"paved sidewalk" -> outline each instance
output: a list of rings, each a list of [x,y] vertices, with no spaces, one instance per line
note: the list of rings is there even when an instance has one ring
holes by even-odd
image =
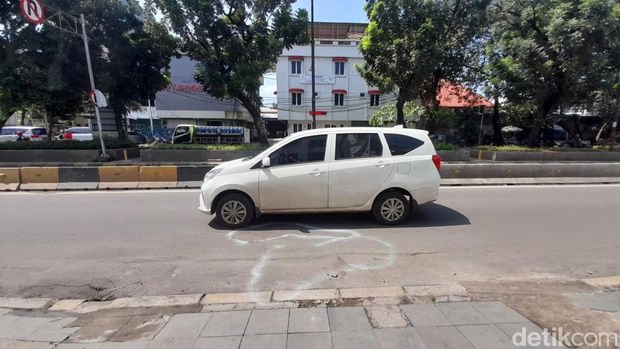
[[[524,331],[542,333],[539,328],[515,311],[500,302],[455,302],[447,303],[354,306],[350,307],[328,307],[324,306],[305,308],[259,309],[189,313],[164,316],[159,321],[151,321],[139,326],[154,326],[153,334],[138,341],[81,343],[79,321],[66,313],[34,313],[4,310],[0,315],[0,349],[16,348],[101,349],[151,349],[162,348],[189,349],[215,348],[219,349],[236,348],[312,348],[357,349],[370,348],[487,349],[518,348],[512,341],[513,334]],[[106,316],[102,314],[97,325],[100,331],[106,331]]]

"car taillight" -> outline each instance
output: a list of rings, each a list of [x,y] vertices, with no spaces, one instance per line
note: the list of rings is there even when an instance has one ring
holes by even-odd
[[[434,163],[436,168],[438,172],[440,171],[441,163],[441,157],[438,155],[433,155],[432,158],[433,163]]]
[[[40,136],[36,134],[32,134],[31,137],[32,138],[40,138]]]

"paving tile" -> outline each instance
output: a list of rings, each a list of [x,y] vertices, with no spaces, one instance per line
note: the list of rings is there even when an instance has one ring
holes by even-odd
[[[426,326],[450,326],[452,324],[437,308],[434,304],[407,304],[400,307],[406,316],[415,327]]]
[[[61,343],[56,346],[55,349],[99,349],[100,344],[102,343]]]
[[[319,333],[296,333],[288,335],[287,344],[287,349],[328,349],[332,348],[332,341],[330,333],[326,332]]]
[[[194,345],[193,349],[238,349],[241,341],[242,336],[230,336],[226,337],[207,337],[199,338]]]
[[[582,281],[590,285],[597,287],[611,287],[620,285],[620,275],[615,275],[617,276],[611,276],[594,278],[582,279]]]
[[[517,324],[519,323],[501,324],[495,325],[511,339],[517,335],[514,339],[516,344],[526,348],[540,348],[544,347],[561,348],[566,348],[565,346],[560,344],[558,340],[553,337],[548,333],[543,333],[543,330],[531,322]],[[529,346],[522,342],[526,337],[529,333],[539,333],[543,339],[543,344],[547,343],[550,345]]]
[[[467,325],[465,326],[457,326],[458,330],[474,345],[476,349],[514,349],[518,347],[512,343],[512,338],[507,335],[494,325]]]
[[[266,310],[253,310],[249,319],[245,334],[276,334],[287,333],[289,312],[289,309],[270,309]]]
[[[375,329],[374,332],[381,349],[399,349],[403,348],[416,349],[427,349],[420,336],[414,328],[409,327],[407,328],[395,328]],[[428,349],[432,349],[429,346]]]
[[[41,329],[61,329],[66,327],[70,327],[71,324],[77,320],[77,318],[72,317],[68,317],[66,318],[57,318],[54,320],[47,323],[40,328]]]
[[[318,290],[308,290],[286,291],[275,291],[273,295],[273,301],[284,301],[307,300],[326,300],[335,299],[339,297],[339,293],[337,289],[322,289]]]
[[[334,349],[380,349],[379,343],[373,331],[348,331],[346,332],[332,332],[332,340]]]
[[[215,304],[238,303],[250,303],[269,302],[271,298],[272,292],[248,292],[246,293],[232,293],[210,294],[205,295],[205,296],[201,302],[203,304]]]
[[[470,304],[477,310],[487,319],[492,323],[519,323],[528,322],[528,320],[521,315],[519,313],[500,302],[472,302],[468,304]]]
[[[159,333],[155,337],[151,346],[160,347],[166,344],[174,344],[176,339],[183,340],[179,345],[186,345],[185,340],[191,339],[192,341],[196,340],[212,316],[212,313],[193,313],[189,314],[181,314],[173,316]]]
[[[50,298],[14,298],[0,297],[0,307],[4,308],[21,309],[39,309],[44,308],[51,303],[52,299]]]
[[[54,346],[48,343],[38,342],[30,342],[14,340],[6,340],[0,339],[0,349],[50,349]]]
[[[341,298],[365,298],[390,297],[400,297],[404,296],[404,291],[402,287],[378,287],[374,288],[351,288],[339,289]]]
[[[219,312],[213,313],[213,315],[200,335],[202,337],[215,337],[226,336],[243,335],[250,315],[251,311],[247,310],[248,311],[241,311]]]
[[[439,310],[455,325],[485,324],[489,324],[489,320],[488,320],[478,311],[469,303],[442,303],[436,305]]]
[[[609,312],[613,312],[620,311],[620,292],[609,292],[605,293],[578,293],[566,294],[565,296],[578,305],[582,307],[594,310],[604,311]]]
[[[32,341],[51,342],[60,342],[64,340],[80,328],[76,328],[56,329],[49,329],[37,330],[31,333],[21,337],[20,339]]]
[[[114,300],[111,305],[113,307],[145,307],[168,306],[180,306],[197,304],[202,297],[202,294],[188,294],[184,295],[154,296],[135,297],[129,298],[119,298]]]
[[[0,316],[7,314],[12,311],[10,310],[12,309],[5,308],[0,308]]]
[[[192,349],[197,339],[195,338],[179,338],[169,337],[165,338],[151,342],[147,347],[147,349]]]
[[[465,288],[459,284],[445,284],[441,285],[419,286],[412,286],[404,287],[405,292],[412,296],[467,296],[467,292]]]
[[[240,349],[286,349],[287,334],[264,334],[262,335],[247,335],[243,336],[241,342]]]
[[[475,349],[475,347],[460,333],[456,327],[452,326],[439,326],[441,327],[432,326],[430,327],[420,327],[416,329],[427,348],[432,349]]]
[[[369,330],[372,328],[363,307],[340,307],[338,308],[327,308],[330,327],[332,332],[341,331],[356,331]]]
[[[288,332],[291,333],[314,332],[329,332],[330,330],[328,317],[326,308],[299,308],[297,309],[290,309],[289,322],[289,327]]]
[[[48,311],[66,311],[66,312],[74,310],[74,309],[85,301],[84,299],[64,299],[66,300],[61,300],[57,302],[48,309]]]
[[[409,324],[402,314],[399,306],[395,305],[385,305],[381,306],[366,307],[366,311],[369,319],[373,327],[378,328],[384,328],[407,327]]]
[[[151,342],[143,341],[131,341],[127,342],[110,342],[102,343],[95,349],[145,349],[150,343]]]

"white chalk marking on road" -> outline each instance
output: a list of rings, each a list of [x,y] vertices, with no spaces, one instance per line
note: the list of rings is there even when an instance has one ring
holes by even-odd
[[[470,189],[516,189],[539,188],[579,188],[602,187],[619,187],[620,183],[614,183],[610,184],[558,184],[522,185],[519,184],[515,185],[466,185],[458,186],[460,185],[448,186],[441,186],[440,190]]]
[[[302,240],[315,240],[318,242],[313,247],[321,247],[333,243],[358,239],[363,239],[376,243],[385,247],[389,252],[383,260],[377,264],[351,263],[345,262],[348,266],[343,270],[334,270],[333,273],[346,273],[356,271],[360,271],[379,270],[387,268],[394,264],[396,257],[396,250],[392,244],[378,238],[365,236],[357,231],[349,229],[327,229],[306,225],[294,223],[273,223],[253,226],[247,229],[263,229],[283,225],[309,232],[310,233],[287,233],[277,236],[267,238],[257,239],[251,243],[267,243],[275,241],[281,241],[288,238]],[[251,277],[247,284],[248,292],[255,292],[256,287],[263,275],[263,271],[274,249],[282,249],[287,245],[280,243],[270,248],[266,253],[261,256],[251,272]],[[321,272],[323,273],[303,282],[295,288],[295,291],[302,291],[324,282],[330,279],[330,273]],[[250,230],[235,230],[227,233],[227,238],[238,245],[245,245],[251,242],[235,236],[240,233],[246,233]],[[315,232],[332,233],[337,235],[317,235],[312,233]]]

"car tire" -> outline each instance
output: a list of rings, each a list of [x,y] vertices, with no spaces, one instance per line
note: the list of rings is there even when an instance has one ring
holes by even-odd
[[[245,195],[234,193],[224,195],[217,203],[216,210],[216,222],[224,227],[236,229],[248,225],[254,218],[255,211],[253,202]]]
[[[410,203],[404,195],[396,191],[389,191],[379,195],[374,202],[372,211],[374,219],[380,224],[389,225],[394,225],[399,224],[406,220],[410,214],[411,208]]]

